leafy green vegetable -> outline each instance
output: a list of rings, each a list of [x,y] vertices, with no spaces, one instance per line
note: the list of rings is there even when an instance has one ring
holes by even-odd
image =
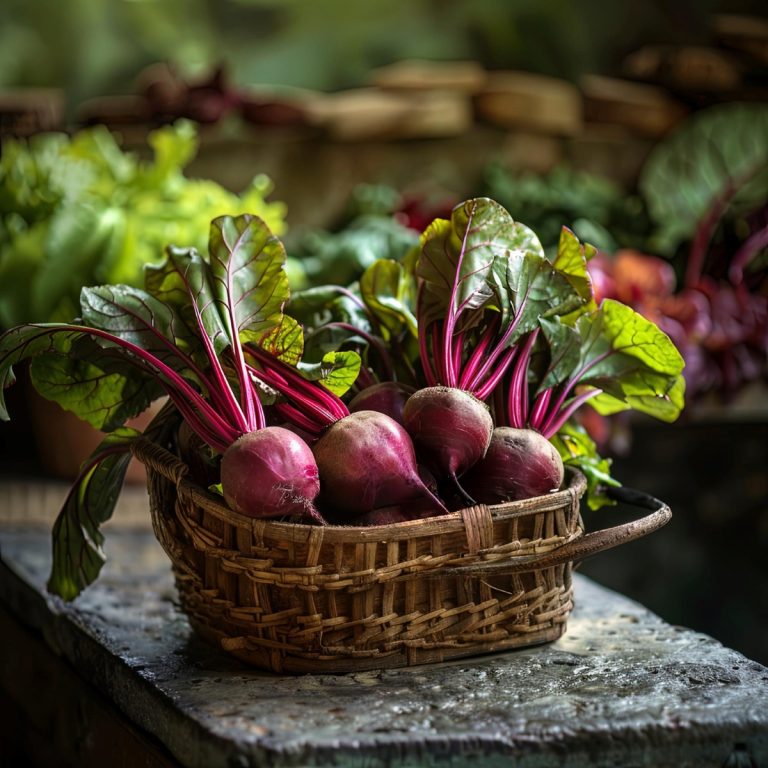
[[[655,147],[642,169],[639,185],[658,230],[652,242],[652,250],[671,255],[682,240],[690,239],[713,208],[728,208],[735,213],[750,211],[765,202],[768,185],[768,108],[765,104],[733,103],[709,108],[696,114]]]
[[[561,428],[581,405],[588,402],[600,413],[607,414],[632,408],[665,421],[674,421],[682,410],[684,402],[683,358],[668,336],[650,321],[620,302],[605,299],[596,311],[579,315],[575,329],[556,321],[542,322],[541,329],[549,350],[549,363],[534,387],[535,399],[532,408],[516,408],[512,391],[507,413],[513,416],[512,427],[530,425],[549,438]]]
[[[413,311],[416,290],[415,281],[402,263],[393,260],[379,259],[367,268],[360,279],[360,293],[363,301],[370,312],[378,322],[384,337],[400,334],[405,331],[415,338],[417,337],[417,322]]]
[[[579,238],[593,243],[602,250],[613,251],[618,247],[643,247],[649,230],[649,222],[642,198],[629,194],[609,179],[562,165],[544,175],[530,172],[514,173],[500,164],[491,164],[486,170],[482,193],[496,200],[507,209],[516,220],[524,222],[535,231],[548,252],[555,250],[564,225],[571,229]]]
[[[182,121],[150,133],[149,142],[155,158],[147,163],[121,150],[115,138],[103,126],[81,130],[70,139],[58,134],[41,135],[29,140],[4,142],[0,168],[0,327],[7,328],[23,322],[68,321],[77,315],[80,287],[108,283],[142,286],[144,266],[161,262],[167,243],[181,243],[206,251],[209,222],[219,215],[249,212],[264,219],[276,235],[284,230],[284,205],[264,201],[272,188],[267,178],[259,175],[241,195],[234,195],[210,180],[188,180],[182,172],[197,150],[196,129],[191,122]]]
[[[575,291],[583,301],[576,316],[582,312],[594,311],[596,307],[591,277],[588,271],[587,264],[596,254],[597,250],[594,246],[581,243],[574,233],[567,228],[563,226],[553,264],[560,274],[564,275]]]
[[[69,493],[53,527],[53,564],[47,586],[49,591],[70,601],[97,578],[106,559],[102,549],[104,538],[99,526],[112,517],[131,457],[130,445],[142,433],[127,427],[120,427],[105,438],[81,467],[80,474]]]
[[[304,377],[310,381],[318,381],[328,390],[339,397],[345,394],[356,381],[361,367],[361,360],[359,355],[353,351],[332,351],[325,354],[320,362],[316,364],[306,363],[300,363],[298,367]]]
[[[30,375],[33,386],[43,397],[56,402],[65,409],[72,412],[98,430],[109,431],[122,425],[130,418],[142,412],[163,393],[155,376],[139,375],[132,365],[126,362],[109,350],[104,350],[86,337],[74,342],[64,334],[51,337],[52,348],[32,360]]]
[[[275,325],[265,333],[255,334],[248,330],[241,331],[240,336],[243,343],[253,343],[265,350],[279,360],[289,365],[295,366],[301,361],[304,351],[304,334],[302,326],[293,318],[288,315],[283,314],[279,323]]]
[[[539,241],[529,228],[513,220],[509,213],[495,201],[481,198],[467,201],[454,209],[450,221],[438,219],[424,233],[416,273],[420,279],[417,308],[421,364],[428,386],[439,384],[464,390],[483,400],[490,396],[518,353],[517,345],[524,335],[537,332],[541,318],[573,312],[585,302],[569,281],[546,257]],[[525,343],[526,354],[518,357],[525,364],[517,369],[515,389],[525,390],[527,357],[535,338]]]
[[[214,219],[211,225],[209,244],[211,275],[218,306],[228,335],[228,344],[237,349],[237,337],[245,328],[251,333],[265,332],[281,322],[283,308],[289,297],[289,287],[284,267],[286,255],[284,246],[263,221],[250,215],[234,218],[227,216]]]
[[[410,249],[418,243],[418,233],[401,224],[390,215],[366,214],[357,217],[338,232],[315,231],[305,234],[291,252],[292,257],[301,263],[310,287],[333,282],[338,285],[348,285],[359,278],[363,271],[378,259],[390,259],[401,260]]]
[[[585,498],[590,509],[598,509],[606,505],[611,505],[616,503],[605,494],[605,486],[620,486],[620,483],[611,476],[611,460],[600,457],[596,445],[584,428],[573,422],[568,422],[554,435],[550,439],[560,455],[565,465],[576,468],[584,474],[587,480],[587,491]]]
[[[455,327],[456,318],[462,313],[481,308],[494,297],[492,274],[497,258],[512,250],[523,252],[529,240],[527,228],[517,224],[503,207],[490,199],[470,200],[454,209],[451,220],[436,219],[422,235],[422,249],[417,265],[417,272],[422,288],[419,305],[419,322],[426,324],[436,321],[442,321]]]
[[[240,435],[263,428],[266,423],[251,365],[245,361],[244,338],[259,337],[296,345],[297,323],[285,321],[281,310],[287,297],[284,250],[262,220],[246,215],[216,218],[211,225],[209,262],[202,259],[194,249],[169,249],[167,263],[151,273],[148,284],[173,303],[168,304],[145,290],[123,285],[109,285],[81,290],[81,324],[29,324],[15,327],[0,336],[0,381],[4,388],[14,382],[13,365],[31,357],[39,364],[32,377],[42,393],[104,429],[129,416],[161,388],[194,432],[214,450],[223,453]],[[130,446],[140,433],[118,425],[83,466],[54,528],[54,564],[48,588],[70,600],[97,576],[104,561],[100,524],[111,516],[130,456]],[[310,392],[314,386],[333,407],[343,407],[330,391],[346,391],[359,373],[360,360],[352,351],[328,354],[312,375],[326,386],[329,392],[293,373]],[[195,318],[196,335],[190,335],[191,326],[181,320],[180,297],[183,292]],[[0,395],[0,417],[9,418],[4,401]],[[274,359],[265,352],[265,363]]]

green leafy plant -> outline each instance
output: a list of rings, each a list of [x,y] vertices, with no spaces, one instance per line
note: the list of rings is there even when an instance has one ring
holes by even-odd
[[[536,232],[548,252],[556,248],[562,227],[567,226],[583,240],[587,240],[602,250],[613,250],[617,247],[642,247],[650,230],[650,220],[643,200],[638,194],[629,194],[616,183],[605,177],[561,165],[546,174],[527,172],[515,173],[497,162],[486,167],[483,185],[483,193],[503,204],[517,220],[523,221]]]
[[[691,284],[701,272],[702,264],[716,228],[724,217],[749,213],[766,203],[768,184],[768,105],[736,103],[710,108],[697,114],[671,135],[657,145],[643,167],[639,183],[640,190],[647,203],[655,228],[650,247],[653,252],[672,256],[680,243],[690,241],[691,247],[686,259],[686,283]]]
[[[141,286],[144,266],[161,262],[166,244],[179,241],[205,251],[210,220],[222,214],[252,213],[263,218],[277,235],[284,231],[285,205],[265,200],[272,187],[267,177],[257,176],[241,195],[235,195],[211,180],[189,180],[183,172],[197,151],[197,130],[192,122],[184,121],[151,132],[148,141],[154,155],[150,162],[122,150],[115,136],[102,127],[87,128],[69,138],[62,134],[42,134],[25,141],[6,141],[0,161],[0,327],[7,328],[23,322],[68,321],[78,313],[81,287],[111,283]]]
[[[689,401],[712,395],[726,404],[751,382],[768,380],[768,352],[765,341],[768,333],[768,146],[768,108],[762,104],[725,104],[698,112],[654,148],[641,174],[640,187],[654,221],[648,253],[623,250],[594,260],[589,268],[602,296],[627,302],[670,335],[685,358]]]
[[[77,322],[20,324],[0,335],[0,384],[4,390],[14,382],[14,366],[30,359],[33,384],[42,393],[109,434],[85,463],[54,527],[54,562],[48,589],[71,600],[98,575],[103,561],[101,525],[112,513],[131,448],[141,436],[124,422],[163,392],[170,400],[163,418],[153,424],[149,434],[185,459],[194,436],[191,467],[205,448],[205,486],[217,487],[232,511],[248,517],[360,525],[415,520],[477,503],[494,503],[546,494],[562,486],[565,463],[584,469],[590,481],[590,505],[606,503],[604,488],[613,481],[594,444],[571,422],[575,411],[587,402],[601,413],[632,408],[671,421],[683,407],[682,358],[664,333],[618,300],[595,301],[586,265],[594,251],[564,229],[556,256],[548,259],[535,233],[490,198],[473,198],[453,208],[450,219],[436,219],[422,232],[418,251],[370,264],[356,287],[330,286],[306,292],[296,304],[316,325],[305,328],[284,310],[290,307],[285,248],[262,219],[250,215],[218,217],[211,222],[207,256],[190,247],[167,247],[164,261],[144,270],[144,288],[114,284],[82,288]],[[392,413],[369,404],[358,411],[342,399],[371,383],[403,384],[393,360],[414,349],[416,357],[404,368],[417,388],[400,387],[399,398],[379,398]],[[316,348],[317,356],[307,357],[307,342],[329,327],[365,350]],[[515,488],[509,487],[510,466],[520,473]],[[0,419],[9,417],[0,391]],[[339,303],[347,320],[334,318]],[[493,476],[492,496],[484,495]]]

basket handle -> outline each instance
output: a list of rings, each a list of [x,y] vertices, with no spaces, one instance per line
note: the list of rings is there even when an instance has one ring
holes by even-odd
[[[583,536],[546,553],[507,558],[502,561],[483,562],[443,569],[438,569],[439,573],[431,574],[419,574],[423,577],[472,576],[515,573],[535,570],[568,562],[577,562],[598,553],[642,537],[662,527],[672,518],[672,512],[667,504],[648,494],[638,490],[622,486],[606,489],[607,494],[615,500],[651,512],[642,518],[609,528],[587,533]]]

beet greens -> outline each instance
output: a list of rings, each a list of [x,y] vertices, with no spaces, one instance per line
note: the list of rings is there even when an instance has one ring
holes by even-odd
[[[147,291],[126,286],[84,288],[81,295],[82,322],[67,324],[33,324],[17,327],[0,336],[0,379],[4,388],[14,383],[13,365],[33,357],[33,379],[42,394],[54,397],[99,428],[116,430],[84,466],[54,528],[57,538],[49,589],[71,599],[96,576],[103,560],[87,489],[102,475],[108,478],[97,485],[107,503],[99,520],[110,516],[127,464],[129,445],[138,435],[123,429],[119,422],[143,409],[151,396],[164,392],[195,434],[218,453],[226,453],[240,437],[259,431],[274,441],[267,454],[278,450],[285,436],[269,427],[243,351],[241,336],[266,338],[274,343],[275,329],[291,328],[283,322],[282,308],[288,296],[284,249],[262,221],[251,216],[223,217],[212,221],[209,262],[192,249],[169,249],[165,263],[147,274]],[[259,469],[266,484],[274,468],[273,481],[285,498],[295,494],[290,479],[290,455],[298,457],[296,488],[306,488],[307,458],[293,450],[278,467],[266,463]],[[310,497],[283,510],[318,518]],[[34,375],[36,359],[45,360],[44,374],[56,374],[51,384]],[[242,512],[254,515],[279,514],[279,508],[240,507]],[[0,417],[9,418],[0,392]]]
[[[631,408],[672,421],[683,406],[682,358],[664,333],[618,300],[596,304],[586,263],[595,253],[564,228],[556,256],[548,260],[535,234],[491,199],[477,198],[454,207],[449,220],[437,219],[422,234],[419,248],[400,262],[380,259],[368,266],[357,285],[316,287],[293,296],[290,315],[285,249],[261,220],[251,216],[221,217],[212,222],[207,258],[194,249],[169,247],[164,263],[146,270],[144,290],[120,285],[83,288],[77,323],[21,325],[0,336],[0,379],[3,389],[14,382],[13,365],[31,359],[31,378],[38,391],[109,434],[83,468],[57,520],[50,590],[70,599],[92,582],[104,562],[99,525],[111,515],[137,433],[122,426],[162,393],[170,399],[165,411],[182,417],[185,430],[222,460],[206,466],[206,476],[219,469],[223,496],[232,510],[255,517],[300,515],[305,521],[378,524],[445,514],[449,507],[521,498],[557,490],[563,479],[563,462],[586,470],[592,492],[611,481],[607,467],[573,417],[585,402],[603,414]],[[173,424],[169,418],[153,426],[151,436],[167,444]],[[0,418],[9,417],[0,389]]]
[[[404,423],[429,468],[448,481],[469,502],[472,498],[464,493],[457,479],[486,453],[494,424],[484,401],[490,398],[515,359],[528,353],[518,347],[522,337],[536,331],[540,318],[566,314],[578,310],[585,302],[566,275],[548,261],[534,232],[514,220],[499,204],[487,199],[474,199],[454,208],[450,220],[436,220],[422,235],[422,249],[415,269],[419,282],[416,312],[418,323],[421,365],[427,388],[411,398],[404,408]]]

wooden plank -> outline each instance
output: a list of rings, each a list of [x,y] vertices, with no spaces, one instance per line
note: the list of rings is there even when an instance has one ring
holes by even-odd
[[[582,125],[582,110],[581,99],[578,89],[567,81],[526,72],[498,71],[490,73],[483,90],[476,95],[475,104],[477,116],[488,123],[505,128],[537,130],[549,135],[570,136],[578,133]]]
[[[663,136],[682,120],[687,112],[686,108],[664,90],[651,85],[636,83],[631,81],[594,75],[584,76],[581,82],[584,99],[584,116],[586,122],[604,125],[620,126],[640,136],[657,138]]]

